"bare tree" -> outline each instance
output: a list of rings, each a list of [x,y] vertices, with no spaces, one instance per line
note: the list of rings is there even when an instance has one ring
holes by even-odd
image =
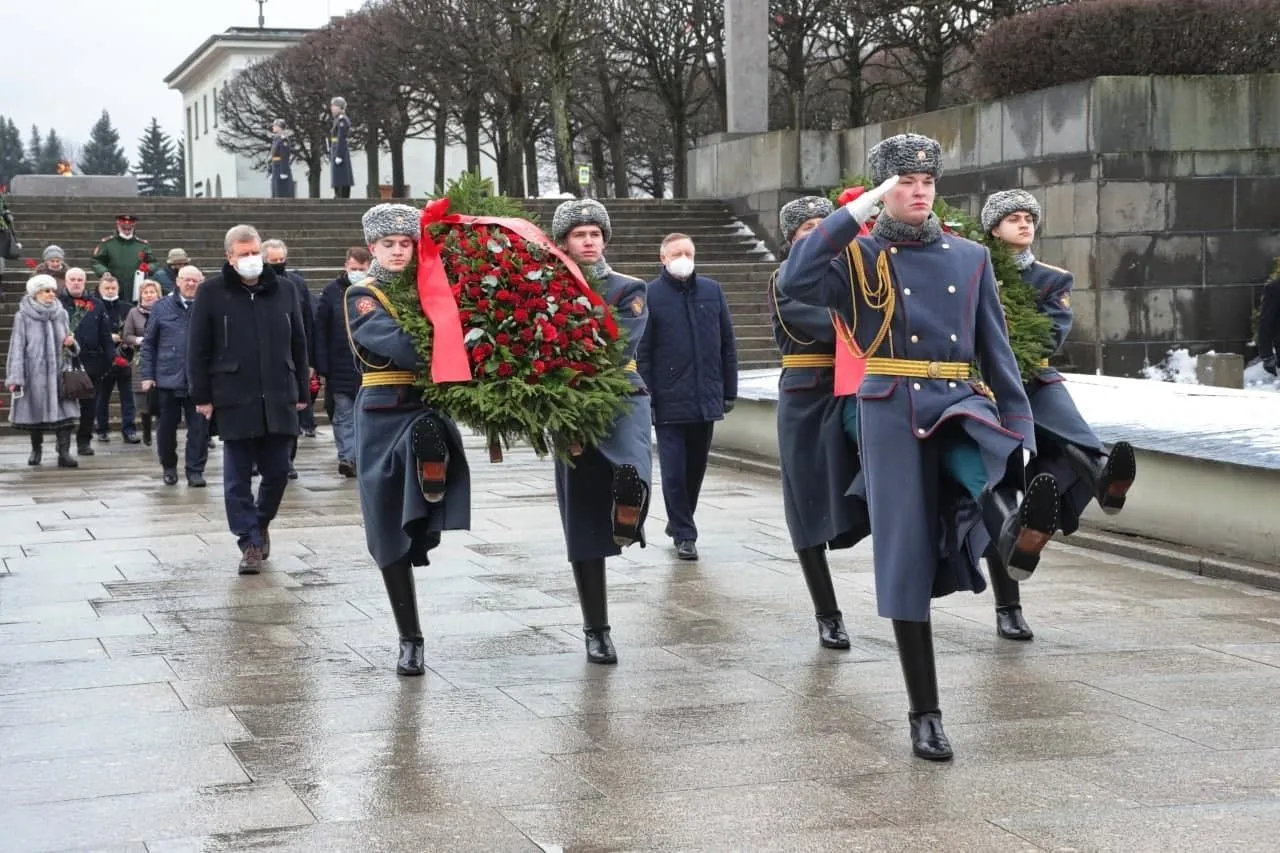
[[[309,197],[319,198],[322,161],[327,152],[329,124],[327,110],[328,97],[322,88],[325,79],[324,62],[300,45],[295,45],[278,54],[250,65],[234,76],[217,100],[219,116],[218,143],[224,150],[245,156],[265,173],[270,149],[272,120],[282,119],[290,130],[294,158],[308,167]]]
[[[693,5],[687,0],[618,0],[612,8],[611,30],[619,48],[629,50],[632,61],[643,73],[648,83],[647,87],[661,106],[670,129],[673,163],[673,191],[678,198],[687,195],[688,181],[685,154],[691,143],[690,120],[704,106],[708,92],[705,87],[700,90],[698,72],[703,45],[696,30]]]
[[[790,109],[788,127],[801,130],[809,128],[806,111],[810,76],[831,61],[829,32],[836,12],[841,5],[837,0],[770,0],[771,25],[770,29],[771,65],[781,75]]]

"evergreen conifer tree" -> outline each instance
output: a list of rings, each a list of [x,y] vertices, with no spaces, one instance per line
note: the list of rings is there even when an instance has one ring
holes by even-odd
[[[65,159],[65,151],[63,142],[54,129],[50,129],[41,147],[39,159],[36,164],[36,173],[41,174],[57,174],[57,165]]]
[[[175,152],[173,142],[161,129],[157,119],[153,117],[150,124],[139,142],[136,164],[134,172],[138,178],[138,191],[140,196],[170,196],[175,195],[173,179]]]
[[[122,175],[127,172],[129,165],[123,149],[119,144],[119,133],[112,125],[108,111],[104,109],[100,118],[92,128],[89,140],[82,149],[79,165],[81,172],[87,175]]]
[[[21,134],[13,120],[0,116],[0,186],[10,186],[13,176],[30,173],[31,167],[27,159]]]
[[[171,184],[175,196],[183,197],[187,195],[185,148],[185,138],[180,136],[175,142],[175,154],[172,160]]]
[[[39,173],[37,166],[41,158],[43,147],[43,139],[39,131],[37,126],[33,125],[31,129],[31,134],[27,143],[26,159],[35,173]]]

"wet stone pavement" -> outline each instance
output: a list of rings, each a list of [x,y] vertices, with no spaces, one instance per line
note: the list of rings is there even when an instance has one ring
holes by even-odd
[[[393,675],[393,621],[366,553],[353,483],[337,477],[325,432],[303,445],[264,575],[239,578],[216,475],[206,491],[164,487],[149,451],[114,442],[76,471],[28,470],[23,437],[0,438],[0,844],[4,851],[676,851],[1130,851],[1271,849],[1280,819],[1280,596],[1057,545],[1023,593],[1036,641],[1018,645],[995,637],[990,596],[950,596],[934,610],[944,715],[958,759],[934,766],[910,757],[904,696],[888,623],[875,616],[868,546],[836,556],[837,587],[855,646],[846,653],[819,649],[804,586],[785,537],[777,485],[769,478],[713,469],[700,507],[702,561],[679,563],[665,541],[611,563],[611,617],[621,662],[611,669],[585,663],[573,581],[563,557],[549,465],[519,451],[493,466],[474,443],[475,530],[450,536],[417,577],[431,672],[415,680]],[[660,541],[661,511],[648,529]]]

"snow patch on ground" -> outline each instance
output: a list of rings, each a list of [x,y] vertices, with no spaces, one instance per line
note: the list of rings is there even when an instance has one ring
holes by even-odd
[[[735,219],[732,223],[735,229],[732,236],[754,237],[755,235],[753,230],[740,220]]]
[[[1196,376],[1197,356],[1192,356],[1186,348],[1180,348],[1169,351],[1165,359],[1156,365],[1149,365],[1142,370],[1143,377],[1150,380],[1193,385],[1199,384]],[[1245,389],[1275,392],[1280,392],[1280,378],[1271,375],[1264,370],[1260,360],[1256,360],[1244,368],[1244,385]]]

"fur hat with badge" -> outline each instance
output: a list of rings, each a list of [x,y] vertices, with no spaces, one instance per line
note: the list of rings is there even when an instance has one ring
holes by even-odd
[[[1040,222],[1042,210],[1038,201],[1031,193],[1021,189],[996,192],[989,197],[982,209],[980,216],[981,225],[985,233],[989,233],[1007,217],[1014,213],[1025,212],[1029,214],[1036,225]]]
[[[825,218],[833,213],[834,207],[829,199],[819,196],[805,196],[790,202],[782,207],[779,214],[779,223],[784,243],[790,243],[796,231],[806,222],[815,218]]]
[[[573,199],[563,203],[557,207],[552,218],[551,235],[555,243],[561,243],[574,228],[586,225],[598,225],[607,244],[611,238],[611,224],[608,212],[603,204],[593,199]]]
[[[921,173],[930,175],[936,179],[943,174],[941,146],[938,141],[923,135],[912,133],[903,133],[885,139],[875,145],[868,154],[872,182],[878,185],[896,175],[917,174]]]
[[[370,245],[384,238],[392,236],[409,236],[416,242],[419,240],[421,231],[420,221],[421,215],[417,209],[404,204],[384,203],[371,208],[362,216],[362,225],[366,244]]]

